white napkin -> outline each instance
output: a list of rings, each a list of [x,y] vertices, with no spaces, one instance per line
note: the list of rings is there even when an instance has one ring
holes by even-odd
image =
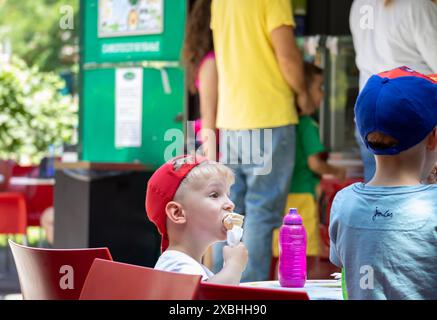
[[[342,274],[340,273],[332,273],[331,276],[334,277],[335,280],[341,280],[342,276]]]
[[[243,229],[239,226],[233,226],[233,228],[232,229],[227,231],[227,241],[228,245],[232,247],[237,245],[240,243],[243,233]]]

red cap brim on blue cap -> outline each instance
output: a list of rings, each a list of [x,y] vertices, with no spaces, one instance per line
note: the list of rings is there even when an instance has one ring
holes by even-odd
[[[408,67],[404,66],[391,70],[382,72],[377,74],[379,77],[384,78],[395,79],[401,77],[409,76],[419,78],[421,78],[431,82],[432,83],[437,84],[437,75],[425,75],[418,72]]]
[[[402,67],[381,73],[371,77],[366,84],[358,98],[355,107],[355,115],[357,126],[363,141],[369,150],[378,155],[395,155],[412,147],[422,141],[432,130],[437,124],[437,81],[428,76],[419,73],[407,67]],[[399,142],[394,146],[386,149],[373,149],[368,143],[366,138],[370,132],[379,132],[390,136]]]

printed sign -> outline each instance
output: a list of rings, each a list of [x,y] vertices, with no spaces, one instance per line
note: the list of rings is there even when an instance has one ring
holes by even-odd
[[[142,109],[143,87],[143,68],[121,68],[116,70],[116,76],[115,113],[115,148],[130,147],[140,147],[142,142],[141,140],[142,128]]]
[[[138,35],[159,34],[163,32],[163,0],[99,0],[98,7],[98,33],[99,37],[113,37],[133,35]]]

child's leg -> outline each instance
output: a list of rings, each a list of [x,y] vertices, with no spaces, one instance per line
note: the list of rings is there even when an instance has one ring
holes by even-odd
[[[321,252],[320,243],[319,225],[319,221],[316,203],[313,195],[309,193],[294,193],[288,195],[287,199],[287,203],[284,211],[284,215],[288,213],[289,208],[297,208],[299,213],[302,217],[305,229],[307,233],[307,256],[319,256]],[[276,234],[273,239],[274,243],[273,249],[273,253],[277,256],[279,255],[278,248],[278,234]]]
[[[321,243],[319,227],[319,220],[316,203],[315,199],[313,195],[309,193],[305,193],[301,194],[295,194],[294,199],[298,204],[298,211],[302,217],[303,221],[307,234],[307,256],[319,256],[321,252]]]

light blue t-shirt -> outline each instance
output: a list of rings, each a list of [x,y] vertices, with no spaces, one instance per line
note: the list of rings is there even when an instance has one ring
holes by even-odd
[[[361,182],[345,188],[336,194],[331,210],[329,234],[331,239],[330,252],[330,259],[332,263],[345,269],[347,291],[350,299],[437,299],[437,185],[429,185],[386,187],[367,186]]]

